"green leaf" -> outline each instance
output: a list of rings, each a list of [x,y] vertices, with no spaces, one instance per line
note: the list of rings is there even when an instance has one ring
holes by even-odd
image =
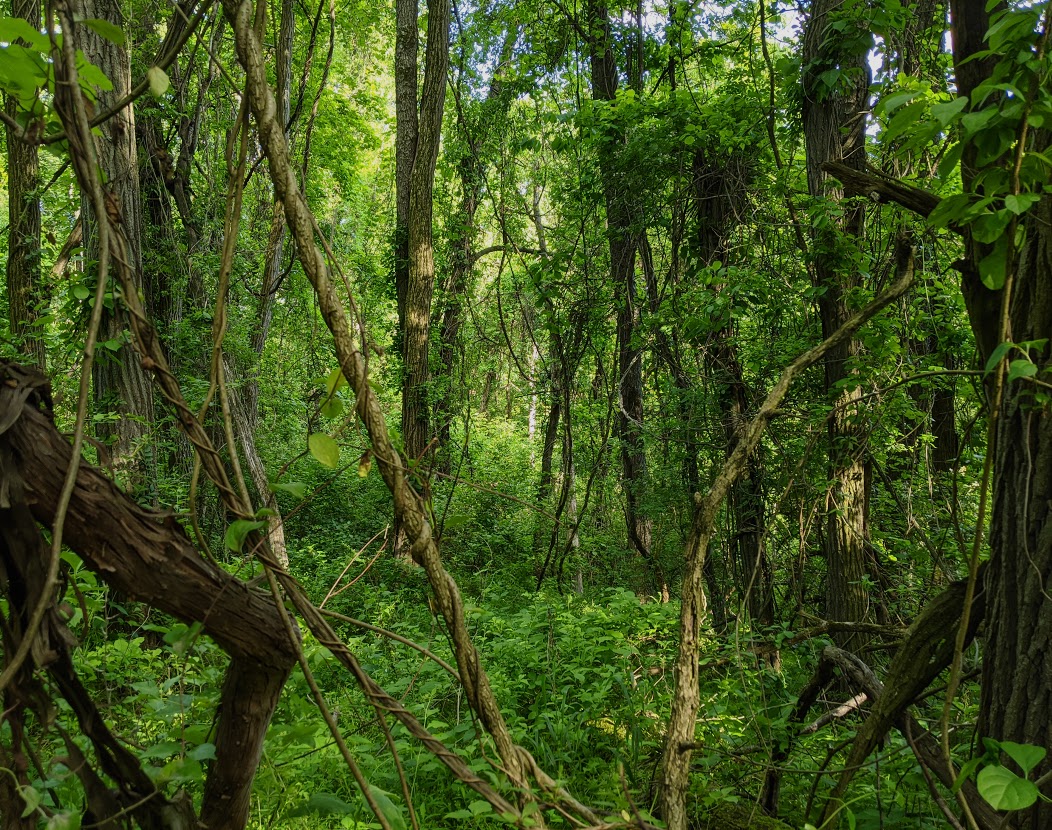
[[[928,220],[934,227],[947,227],[958,220],[965,214],[971,203],[971,197],[967,194],[958,194],[942,199],[929,216]]]
[[[989,374],[1000,362],[1007,353],[1013,348],[1014,344],[1010,342],[1003,342],[996,347],[988,360],[984,369],[984,374]]]
[[[962,124],[969,135],[973,135],[984,127],[998,112],[997,107],[986,107],[988,108],[966,114],[962,119]]]
[[[1007,380],[1011,381],[1021,378],[1031,377],[1037,374],[1038,368],[1036,364],[1027,359],[1018,359],[1010,362]],[[1032,749],[1040,749],[1037,747],[1029,747]],[[1005,746],[1002,742],[1002,750]],[[1022,747],[1023,745],[1015,745]],[[1008,753],[1011,757],[1015,757]]]
[[[1045,757],[1048,751],[1044,747],[1027,744],[1021,744],[1010,741],[1000,741],[1000,749],[1019,765],[1025,775],[1032,771]],[[1034,370],[1026,376],[1034,375],[1038,369],[1035,364],[1025,361]],[[1018,362],[1024,361],[1013,361],[1013,365]]]
[[[1005,231],[1012,218],[1010,210],[1002,210],[994,212],[986,212],[980,215],[971,225],[973,237],[978,241],[984,243],[995,243]]]
[[[0,40],[9,43],[20,39],[39,52],[50,52],[50,42],[46,35],[35,29],[25,20],[20,18],[0,18]]]
[[[82,815],[78,812],[62,812],[54,815],[49,818],[45,826],[46,830],[79,830],[82,822]]]
[[[109,91],[113,89],[113,85],[109,78],[96,66],[88,61],[81,51],[77,50],[77,67],[82,88],[87,92],[93,94],[91,87],[93,85],[104,91]]]
[[[443,530],[453,530],[467,525],[470,520],[470,516],[463,514],[454,514],[447,517],[443,525]]]
[[[955,795],[967,779],[973,775],[978,767],[983,761],[983,757],[979,756],[971,759],[963,765],[952,787],[951,792]]]
[[[213,743],[203,743],[188,752],[188,756],[193,759],[198,761],[211,760],[215,759],[216,755],[216,749]]]
[[[1007,257],[1007,239],[1002,236],[998,241],[991,253],[979,261],[978,268],[980,277],[985,286],[991,290],[1000,290],[1004,285],[1006,277]]]
[[[26,803],[26,806],[21,814],[21,818],[26,818],[34,812],[42,801],[42,796],[36,789],[31,786],[20,787],[19,794]]]
[[[912,90],[893,94],[882,99],[877,106],[877,110],[878,114],[886,114],[892,112],[904,104],[921,94],[923,90]]]
[[[84,301],[91,295],[87,287],[81,284],[77,284],[72,288],[72,293],[76,300]]]
[[[302,482],[272,482],[268,485],[271,492],[285,492],[299,499],[303,499],[307,491],[307,485]]]
[[[1005,197],[1005,205],[1008,210],[1019,216],[1040,200],[1040,194],[1024,193],[1016,195],[1012,194]]]
[[[119,46],[125,45],[125,37],[122,29],[118,26],[108,21],[95,18],[88,18],[77,21],[86,26],[100,36]]]
[[[311,815],[343,815],[353,812],[352,806],[333,794],[323,792],[312,794],[305,803],[286,814],[287,818],[300,817]]]
[[[326,395],[329,397],[333,396],[338,390],[347,384],[340,368],[336,368],[325,377]]]
[[[1032,806],[1038,798],[1038,789],[1034,783],[1023,778],[1004,767],[997,765],[988,765],[981,770],[976,779],[977,787],[980,794],[991,806],[998,810],[1020,810]]]
[[[340,457],[340,448],[336,441],[324,433],[314,433],[308,437],[308,447],[311,454],[318,462],[332,469],[338,468]]]
[[[333,396],[326,399],[321,408],[321,414],[327,419],[332,420],[342,415],[344,408],[341,398]]]
[[[234,521],[228,528],[225,535],[225,545],[231,551],[237,553],[241,552],[246,538],[249,533],[255,530],[260,530],[266,527],[266,521],[255,521],[242,519]]]
[[[369,790],[378,808],[393,830],[406,830],[406,823],[401,808],[392,801],[390,794],[372,785],[369,785]]]
[[[160,67],[152,66],[147,73],[147,77],[151,94],[155,97],[160,97],[170,88],[170,80],[166,73]]]
[[[493,807],[489,802],[482,800],[478,800],[470,803],[468,808],[472,816],[477,816],[490,813],[493,811]]]
[[[942,127],[946,127],[953,119],[967,107],[968,103],[968,97],[958,97],[952,101],[938,104],[932,107],[931,112],[933,117],[937,119]]]

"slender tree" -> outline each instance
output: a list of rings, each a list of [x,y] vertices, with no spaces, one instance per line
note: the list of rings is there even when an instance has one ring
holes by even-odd
[[[866,167],[865,130],[869,74],[865,47],[858,36],[861,23],[846,16],[837,2],[815,0],[811,6],[802,42],[803,84],[803,121],[808,188],[813,198],[839,200],[843,195],[823,169],[825,162],[836,161],[860,170]],[[829,422],[829,470],[831,485],[828,496],[825,553],[827,571],[826,616],[836,621],[862,621],[870,618],[870,595],[865,584],[869,539],[867,454],[866,438],[857,401],[861,392],[852,381],[850,362],[859,352],[858,340],[850,339],[824,356],[825,386],[833,412]],[[854,241],[862,231],[864,208],[847,204],[840,220],[820,210],[814,225],[812,270],[823,337],[828,337],[850,317],[849,297],[859,282]],[[864,640],[859,634],[838,635],[838,643],[858,648]],[[844,23],[856,37],[844,37],[841,33]]]
[[[617,435],[620,442],[627,532],[630,546],[651,565],[655,582],[653,588],[667,596],[666,581],[652,555],[652,522],[643,506],[647,477],[644,430],[643,352],[637,334],[641,308],[637,290],[635,265],[639,241],[631,206],[633,202],[620,150],[625,140],[618,127],[600,147],[599,158],[609,238],[610,271],[615,293],[618,366],[618,392]],[[619,81],[608,8],[604,0],[590,0],[586,5],[591,90],[593,99],[610,103],[616,99]]]
[[[418,0],[398,0],[396,7],[395,85],[396,89],[396,225],[395,278],[403,357],[402,428],[405,455],[412,461],[422,457],[431,439],[428,395],[430,318],[435,279],[433,232],[433,186],[440,141],[445,98],[450,12],[450,0],[429,0],[424,75],[417,108]]]
[[[115,288],[113,306],[104,314],[100,339],[117,347],[112,354],[100,355],[92,368],[96,411],[110,413],[115,420],[101,422],[98,431],[100,439],[111,443],[111,456],[115,468],[127,472],[131,485],[152,487],[155,474],[154,461],[148,439],[154,418],[152,392],[139,358],[127,339],[128,321],[118,292]],[[125,106],[101,127],[102,134],[95,142],[110,206],[120,217],[120,224],[128,243],[129,266],[137,287],[143,289],[141,238],[142,215],[134,111],[133,106]],[[85,56],[106,74],[113,86],[112,90],[99,93],[97,107],[109,107],[127,95],[131,88],[131,72],[129,52],[126,45],[104,37],[84,25],[78,36]],[[80,11],[83,17],[105,20],[123,29],[123,12],[116,0],[82,0]],[[97,257],[96,222],[90,199],[85,196],[82,200],[81,214],[84,225],[84,247],[89,263]],[[146,297],[147,307],[157,307],[156,298]]]
[[[40,330],[34,325],[39,317],[38,307],[43,300],[40,253],[41,215],[38,190],[39,184],[38,148],[17,137],[11,127],[6,127],[8,211],[9,231],[6,276],[10,333],[23,342],[23,348],[43,370],[46,365],[46,354]],[[35,29],[40,25],[40,0],[12,0],[13,17],[26,19]],[[16,98],[5,95],[5,112],[13,119],[19,119],[19,107]]]

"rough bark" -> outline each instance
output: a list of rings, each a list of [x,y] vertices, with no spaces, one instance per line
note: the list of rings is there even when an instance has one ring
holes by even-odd
[[[646,484],[647,469],[644,440],[643,353],[635,335],[638,326],[640,310],[635,277],[635,264],[638,247],[638,233],[633,224],[632,208],[633,200],[617,149],[623,142],[623,136],[612,136],[599,147],[599,162],[603,186],[609,241],[610,269],[616,305],[616,331],[618,362],[618,410],[616,420],[616,434],[620,442],[627,532],[630,547],[648,562],[652,571],[652,589],[667,594],[664,578],[652,557],[652,522],[641,503]],[[615,100],[618,84],[618,71],[614,55],[608,8],[603,0],[590,0],[586,7],[588,28],[592,33],[589,41],[591,90],[593,99],[607,101]]]
[[[990,527],[991,554],[985,577],[987,620],[983,661],[979,735],[1045,747],[1052,746],[1052,605],[1047,588],[1052,578],[1052,407],[1036,399],[1034,388],[1019,380],[1005,384],[992,450],[994,495]],[[1051,337],[1052,325],[1052,199],[1047,194],[1025,215],[1026,240],[1016,259],[1008,311],[1007,339],[1017,342]],[[990,22],[986,4],[980,0],[953,0],[950,4],[956,78],[959,94],[967,96],[990,74],[995,57],[975,58],[974,54],[986,48],[984,37]],[[1006,289],[990,290],[979,278],[977,263],[985,250],[965,229],[966,258],[960,263],[963,294],[983,364],[1001,339],[1000,315]],[[1032,808],[1010,813],[1001,826],[1015,830],[1037,830],[1052,826],[1052,802],[1038,800]],[[969,142],[962,156],[962,182],[966,192],[974,188],[977,174],[977,148]],[[1030,353],[1045,373],[1050,365],[1047,346]],[[1051,142],[1047,131],[1038,131],[1032,140],[1045,151]],[[1052,761],[1047,756],[1031,776],[1040,777],[1052,770]],[[1052,784],[1045,782],[1044,795],[1052,795]]]
[[[859,389],[850,382],[850,361],[858,352],[858,342],[848,339],[824,358],[825,387],[834,411],[829,424],[829,474],[832,484],[828,497],[825,557],[827,566],[826,617],[840,621],[869,621],[870,615],[869,592],[864,583],[868,545],[868,489],[866,467],[867,441],[857,404]],[[843,193],[832,184],[822,164],[839,161],[852,170],[863,170],[866,164],[864,144],[865,113],[870,75],[864,50],[852,55],[840,48],[841,36],[829,27],[841,6],[832,0],[815,0],[804,30],[802,53],[804,98],[803,119],[808,187],[812,197],[839,200]],[[827,215],[815,220],[813,237],[814,257],[812,266],[823,338],[837,330],[850,315],[847,297],[858,284],[858,273],[851,270],[851,256],[846,247],[862,230],[863,208],[847,205],[843,219],[838,221]],[[848,634],[837,637],[838,644],[858,650],[865,643],[862,634]],[[834,68],[841,72],[832,89],[821,79],[822,73]]]
[[[738,595],[754,625],[769,626],[774,622],[774,603],[771,566],[763,545],[764,499],[761,464],[755,456],[750,456],[743,474],[733,485],[728,500],[732,525],[728,547]],[[728,261],[730,236],[745,201],[746,190],[753,176],[751,162],[742,156],[710,158],[703,150],[694,154],[692,169],[696,224],[694,246],[700,260],[709,265]],[[706,367],[715,387],[725,444],[725,458],[732,454],[749,415],[751,396],[738,355],[734,309],[729,308],[720,328],[711,334],[706,354]],[[719,292],[725,287],[715,283],[711,290]]]
[[[396,102],[399,130],[402,126],[402,113],[408,118],[409,100],[413,101],[412,118],[404,141],[396,139],[396,182],[409,192],[396,195],[398,210],[407,209],[404,224],[396,222],[396,236],[404,231],[406,242],[406,270],[399,276],[397,269],[400,258],[396,250],[396,281],[402,337],[403,379],[402,428],[405,454],[411,461],[423,458],[431,438],[428,394],[430,317],[435,278],[433,235],[433,185],[441,134],[442,115],[444,109],[450,15],[450,0],[429,0],[424,77],[420,95],[419,114],[415,108],[416,64],[412,63],[412,95],[404,88],[408,81],[410,56],[415,57],[416,21],[416,3],[403,1],[398,3],[398,39],[412,37],[414,46],[396,46],[396,80],[405,74],[405,82],[397,86],[405,92]],[[404,170],[410,142],[412,146],[412,162],[408,172]]]
[[[247,820],[252,777],[261,756],[263,738],[280,689],[295,658],[295,645],[289,640],[280,610],[269,595],[253,589],[201,557],[180,526],[168,515],[143,509],[96,469],[82,460],[64,524],[64,540],[108,585],[134,600],[144,602],[187,623],[197,622],[232,659],[221,701],[222,715],[216,739],[217,756],[206,781],[202,815],[212,828],[240,828]],[[24,373],[5,364],[0,369],[5,382],[0,388],[0,449],[25,487],[25,500],[37,522],[51,527],[71,454],[69,443],[55,428],[42,404],[46,395],[19,396],[28,385]],[[42,380],[30,378],[30,383],[43,390]]]
[[[39,307],[44,299],[40,257],[41,213],[38,193],[39,181],[39,168],[37,147],[17,139],[12,128],[6,127],[8,211],[8,251],[6,277],[10,333],[42,370],[46,364],[46,354],[42,333],[35,324],[40,315]],[[26,19],[36,29],[40,24],[40,0],[12,0],[11,9],[14,17]],[[18,104],[13,97],[7,96],[4,105],[7,116],[18,118]]]
[[[148,439],[154,419],[153,400],[148,379],[133,348],[125,340],[127,325],[126,312],[116,297],[112,308],[104,314],[99,341],[117,341],[122,343],[116,353],[99,355],[93,367],[94,400],[97,413],[112,413],[116,421],[98,425],[98,437],[105,443],[112,442],[110,453],[114,468],[125,475],[131,486],[152,486],[155,470]],[[96,151],[108,195],[121,215],[121,222],[128,244],[129,264],[137,290],[143,290],[141,239],[141,203],[134,111],[129,105],[100,127],[102,135],[96,138]],[[106,74],[113,84],[112,91],[98,93],[98,107],[109,107],[131,90],[131,70],[128,50],[100,36],[84,25],[77,30],[77,42],[87,58]],[[124,17],[116,0],[79,0],[77,11],[86,18],[99,18],[122,27]],[[87,261],[97,260],[97,222],[90,199],[82,197],[81,215],[84,228],[84,244]]]

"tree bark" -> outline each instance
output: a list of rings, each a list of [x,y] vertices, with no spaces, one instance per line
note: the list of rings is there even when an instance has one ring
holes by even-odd
[[[200,622],[204,630],[232,659],[221,699],[222,715],[215,743],[217,754],[206,779],[202,815],[212,828],[241,828],[247,821],[252,778],[261,758],[263,738],[280,690],[295,658],[295,649],[272,597],[253,589],[203,558],[173,518],[143,509],[93,466],[81,461],[64,524],[64,540],[108,585],[134,600],[144,602],[187,623]],[[0,363],[0,423],[7,428],[0,433],[0,456],[14,466],[0,470],[0,478],[18,477],[25,487],[25,501],[38,523],[51,527],[72,453],[70,445],[50,421],[46,394],[24,395],[21,390],[44,387],[42,382],[15,368]]]
[[[399,246],[404,232],[406,243],[404,264],[396,248],[396,282],[402,338],[403,381],[402,429],[405,454],[411,462],[423,458],[431,438],[428,395],[430,315],[435,276],[432,220],[434,176],[440,142],[442,118],[444,108],[450,16],[449,0],[429,0],[424,78],[421,90],[419,113],[416,108],[416,3],[411,0],[399,0],[397,6],[396,83],[396,114],[400,134],[396,139],[396,209],[405,221],[396,219],[396,240]]]
[[[631,212],[632,196],[628,191],[617,148],[625,140],[621,134],[600,146],[599,157],[609,238],[610,269],[616,303],[616,334],[618,361],[618,410],[616,418],[616,432],[621,448],[626,525],[629,544],[651,567],[652,589],[666,596],[667,584],[652,556],[652,522],[641,503],[646,487],[647,469],[644,439],[643,353],[635,335],[639,321],[639,304],[635,275],[635,261],[639,243]],[[592,99],[606,101],[615,101],[618,84],[618,71],[614,55],[608,8],[604,0],[591,0],[587,5],[587,25],[591,35],[589,40]]]
[[[40,256],[41,214],[39,198],[38,147],[19,140],[8,126],[6,132],[8,188],[8,250],[6,275],[10,333],[42,370],[47,366],[43,334],[35,324],[39,317],[39,306],[44,300]],[[26,19],[36,30],[40,25],[40,0],[12,0],[13,17]],[[18,118],[18,101],[7,95],[4,106],[8,116]]]
[[[825,558],[827,567],[826,617],[838,621],[869,621],[870,597],[865,581],[869,540],[868,513],[867,439],[858,408],[859,389],[850,382],[850,362],[859,352],[859,343],[852,338],[824,357],[825,387],[834,411],[829,424],[829,474],[832,485],[828,495]],[[835,0],[815,0],[803,35],[803,124],[809,193],[815,198],[839,200],[843,194],[832,183],[821,165],[832,160],[854,170],[865,169],[865,111],[870,77],[865,52],[845,53],[840,47],[841,38],[829,27],[840,6]],[[842,221],[823,215],[814,222],[812,266],[823,339],[839,328],[850,315],[848,297],[859,282],[849,247],[861,232],[864,210],[858,206],[846,206]],[[835,637],[839,645],[858,651],[865,643],[861,634],[842,634]],[[841,73],[831,88],[821,75],[833,68]]]
[[[115,470],[126,477],[130,486],[153,488],[156,474],[149,438],[154,418],[153,399],[149,381],[134,350],[126,340],[127,323],[125,309],[116,295],[112,309],[104,314],[99,340],[120,342],[120,347],[112,354],[98,354],[93,367],[94,400],[97,413],[111,413],[115,421],[98,425],[98,437],[105,443],[112,443],[110,453]],[[103,135],[96,140],[96,150],[106,189],[120,215],[120,222],[128,242],[129,265],[138,291],[143,289],[141,241],[141,203],[134,113],[133,106],[127,106],[99,128]],[[129,50],[102,37],[86,26],[77,29],[77,42],[87,59],[103,71],[113,84],[112,91],[99,93],[97,107],[106,109],[124,96],[132,89]],[[116,0],[80,0],[78,10],[83,17],[103,19],[123,28],[123,15]],[[84,244],[87,260],[97,260],[97,221],[89,199],[82,194],[81,216],[84,227]]]
[[[1005,383],[992,449],[994,494],[990,530],[991,554],[985,577],[986,621],[978,734],[1043,747],[1052,746],[1052,605],[1047,588],[1052,578],[1052,407],[1027,383],[1017,380]],[[1052,337],[1052,197],[1046,195],[1024,215],[1026,241],[1016,257],[1008,307],[1008,338],[1015,343]],[[976,53],[987,48],[984,38],[991,19],[983,0],[952,0],[950,7],[958,94],[968,96],[991,74],[995,57],[975,58]],[[961,262],[962,290],[982,361],[984,365],[1001,338],[1000,315],[1006,289],[992,290],[980,280],[977,264],[986,249],[965,231],[966,258]],[[1015,830],[1041,830],[1052,825],[1052,802],[1039,800],[1030,808],[1009,813],[1001,826]],[[967,143],[961,160],[962,182],[966,193],[974,189],[979,171],[975,143]],[[1047,344],[1030,352],[1045,378],[1051,363]],[[1052,760],[1047,756],[1031,775],[1032,781],[1052,771]],[[1036,148],[1046,151],[1051,142],[1047,131],[1036,131]],[[1052,795],[1052,785],[1046,781],[1044,795]]]

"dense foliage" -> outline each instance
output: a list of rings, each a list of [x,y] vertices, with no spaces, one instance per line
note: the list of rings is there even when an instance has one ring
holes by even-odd
[[[16,0],[0,25],[7,212],[0,383],[0,827],[656,827],[1046,827],[1052,820],[1052,506],[1052,272],[1050,3],[814,0],[806,4],[506,0],[464,5],[435,0],[250,3]],[[194,609],[179,585],[215,590]],[[234,631],[240,601],[258,642]]]

